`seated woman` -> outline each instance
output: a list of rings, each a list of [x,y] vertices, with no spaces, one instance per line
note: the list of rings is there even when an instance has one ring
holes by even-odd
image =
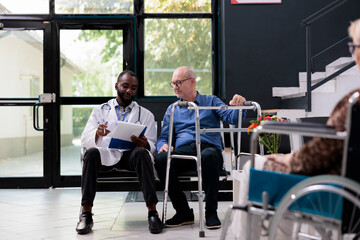
[[[255,160],[255,168],[286,173],[292,173],[310,176],[325,174],[331,174],[340,175],[343,149],[343,140],[328,139],[316,137],[313,140],[307,143],[298,151],[293,153],[282,155],[270,155],[263,157],[257,157]],[[335,107],[326,124],[333,127],[338,131],[345,131],[345,119],[347,111],[347,102],[351,95],[356,91],[360,92],[360,89],[356,89],[348,94],[339,101]],[[353,42],[349,44],[349,48],[355,59],[357,65],[360,70],[360,19],[351,23],[348,30]],[[239,205],[245,205],[248,197],[249,177],[250,161],[244,165],[242,176],[240,182]],[[233,226],[235,236],[245,239],[248,230],[247,213],[240,210],[234,217],[233,225],[240,221],[240,226]],[[292,228],[291,224],[281,224],[278,234],[278,239],[283,239]],[[252,223],[251,239],[259,239],[260,230],[255,228],[259,225],[254,223],[260,220],[255,217]]]

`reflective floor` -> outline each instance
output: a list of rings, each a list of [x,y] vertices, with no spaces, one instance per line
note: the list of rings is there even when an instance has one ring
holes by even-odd
[[[96,197],[93,210],[94,227],[92,232],[86,235],[78,235],[75,230],[76,223],[78,218],[80,198],[81,198],[80,188],[66,188],[62,189],[24,189],[0,190],[0,239],[67,239],[141,239],[146,240],[157,239],[161,240],[169,239],[176,240],[199,239],[198,234],[199,221],[198,218],[198,202],[189,202],[195,213],[195,224],[173,228],[167,228],[160,234],[153,235],[148,231],[147,216],[147,211],[143,202],[126,201],[128,192],[99,192]],[[218,212],[220,220],[223,222],[225,213],[231,202],[219,202],[219,208]],[[206,237],[200,239],[219,239],[221,230],[205,230]],[[171,203],[168,204],[168,217],[172,217],[174,213]],[[162,201],[158,205],[158,210],[161,216],[162,208]],[[229,239],[231,239],[230,232]]]

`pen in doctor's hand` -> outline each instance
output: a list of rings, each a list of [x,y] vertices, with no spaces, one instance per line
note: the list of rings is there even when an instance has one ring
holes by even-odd
[[[101,123],[99,121],[98,126],[98,131],[101,131],[97,133],[100,135],[105,136],[106,136],[106,134],[107,122]]]
[[[107,120],[106,123],[104,119],[102,119],[102,123],[105,124],[104,129],[103,127],[103,132],[104,136],[106,132],[106,126],[107,128],[106,124],[107,126]]]

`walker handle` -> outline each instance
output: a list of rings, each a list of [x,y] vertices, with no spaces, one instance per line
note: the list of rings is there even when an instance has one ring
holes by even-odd
[[[189,105],[190,104],[186,101],[180,101],[182,102],[178,102],[178,106],[181,107],[188,107]]]
[[[252,106],[252,104],[253,106],[252,101],[245,101],[243,104],[243,106]]]

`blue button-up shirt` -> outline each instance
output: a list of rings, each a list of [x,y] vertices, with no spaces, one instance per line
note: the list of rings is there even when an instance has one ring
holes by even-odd
[[[186,107],[181,107],[177,106],[174,110],[174,122],[173,141],[175,141],[175,148],[195,142],[195,110],[190,110]],[[220,120],[221,120],[230,124],[237,124],[239,115],[237,110],[205,110],[199,109],[200,124],[200,128],[220,128]],[[168,107],[163,119],[163,124],[160,137],[157,142],[157,152],[164,144],[168,144],[169,125],[171,109],[174,103]],[[217,96],[201,95],[198,91],[194,103],[200,106],[220,106],[225,105]],[[205,142],[215,146],[220,150],[224,150],[220,133],[201,133],[200,138],[201,142]],[[243,112],[243,119],[246,114],[246,109]]]

